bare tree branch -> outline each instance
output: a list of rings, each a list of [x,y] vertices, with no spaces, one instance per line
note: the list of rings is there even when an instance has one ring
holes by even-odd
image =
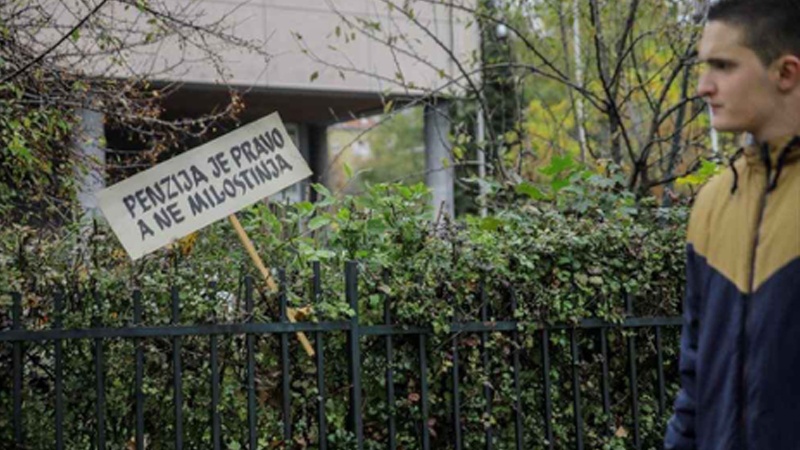
[[[54,50],[75,33],[79,29],[109,1],[107,0],[101,0],[96,6],[66,33],[51,46],[26,64],[21,67],[16,71],[4,77],[0,80],[0,84],[3,84],[15,78],[26,71],[32,66],[42,61],[42,59]]]

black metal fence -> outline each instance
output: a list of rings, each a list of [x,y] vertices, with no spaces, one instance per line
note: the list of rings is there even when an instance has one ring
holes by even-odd
[[[266,323],[253,320],[253,280],[246,277],[244,290],[246,321],[234,323],[180,324],[181,307],[178,289],[172,289],[172,323],[155,326],[143,324],[142,292],[132,292],[133,314],[131,326],[109,328],[98,325],[80,329],[65,329],[62,325],[63,297],[55,294],[52,326],[48,329],[28,330],[23,325],[22,294],[12,292],[11,326],[0,330],[0,352],[11,347],[11,365],[0,369],[11,373],[11,385],[0,385],[0,393],[11,398],[9,411],[0,411],[0,416],[10,414],[13,441],[0,444],[2,448],[32,448],[25,441],[26,431],[38,425],[24,422],[23,412],[26,407],[24,369],[27,347],[34,345],[52,346],[52,411],[47,411],[38,419],[53,422],[52,428],[52,449],[65,449],[64,342],[78,340],[91,343],[93,353],[95,434],[91,440],[93,448],[108,449],[107,385],[104,341],[125,340],[133,343],[135,373],[133,377],[133,434],[129,448],[152,448],[146,441],[144,341],[164,338],[171,342],[172,396],[174,411],[170,426],[174,433],[174,449],[185,449],[184,413],[187,407],[183,392],[182,343],[187,338],[208,339],[210,372],[209,442],[213,449],[226,448],[220,409],[220,365],[217,340],[232,336],[243,336],[246,366],[247,445],[250,449],[270,447],[259,442],[262,433],[257,422],[256,374],[257,370],[255,340],[263,335],[276,335],[280,341],[280,403],[283,438],[280,448],[345,448],[340,444],[330,444],[325,403],[333,394],[326,392],[326,359],[325,336],[331,333],[346,334],[347,392],[349,407],[347,427],[353,439],[348,448],[365,449],[365,427],[362,411],[369,398],[364,398],[362,364],[363,339],[379,337],[386,364],[383,382],[386,404],[396,403],[394,360],[397,340],[415,341],[419,392],[419,416],[413,418],[419,431],[418,448],[466,448],[462,411],[463,362],[460,356],[460,340],[467,334],[478,337],[483,370],[490,364],[487,341],[492,333],[502,333],[515,344],[509,359],[513,375],[513,432],[500,436],[492,425],[484,427],[483,449],[513,448],[520,450],[560,447],[553,436],[554,420],[551,373],[551,333],[567,333],[569,354],[560,356],[571,360],[571,406],[572,438],[559,448],[585,448],[579,345],[581,337],[591,336],[599,342],[599,359],[602,365],[599,390],[603,411],[609,418],[611,409],[608,333],[645,329],[654,331],[654,349],[656,378],[658,414],[663,417],[668,399],[664,367],[663,334],[668,328],[672,339],[682,321],[677,317],[629,317],[618,325],[590,318],[577,324],[542,327],[534,332],[538,345],[537,364],[541,364],[541,402],[542,434],[534,435],[524,425],[525,408],[521,401],[521,338],[518,324],[515,320],[490,321],[485,302],[481,307],[479,320],[451,323],[449,329],[452,345],[450,382],[435,386],[439,395],[446,392],[452,414],[446,434],[441,432],[432,445],[428,406],[431,393],[428,362],[430,327],[393,324],[392,310],[388,298],[384,305],[384,324],[364,325],[359,322],[358,268],[350,261],[345,268],[346,297],[355,315],[345,321],[290,323],[287,317],[287,295],[280,295],[280,321]],[[314,382],[316,386],[315,442],[296,443],[293,439],[291,355],[298,359],[306,355],[289,351],[295,331],[309,333],[316,349]],[[630,422],[625,425],[631,434],[629,441],[633,448],[641,449],[640,418],[636,333],[627,333],[625,339]],[[390,409],[386,418],[383,446],[392,450],[400,448],[396,439],[400,419]],[[485,416],[492,416],[493,386],[484,383]],[[321,290],[319,266],[314,264],[313,297],[318,298]],[[517,307],[516,296],[510,297],[512,313]],[[500,442],[503,438],[512,436],[513,442]],[[608,429],[613,430],[618,424],[611,423]],[[628,298],[628,313],[633,311]]]

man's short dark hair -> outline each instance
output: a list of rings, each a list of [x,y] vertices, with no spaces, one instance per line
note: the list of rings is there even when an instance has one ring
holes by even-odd
[[[800,56],[800,0],[721,0],[709,7],[708,21],[719,21],[741,27],[744,33],[745,39],[744,44],[755,52],[766,66],[785,54],[790,54]]]

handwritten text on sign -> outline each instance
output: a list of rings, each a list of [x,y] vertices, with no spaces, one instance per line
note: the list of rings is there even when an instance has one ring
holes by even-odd
[[[136,175],[98,193],[100,208],[128,253],[134,260],[173,241],[231,214],[257,201],[310,176],[311,172],[302,156],[290,139],[277,112]]]

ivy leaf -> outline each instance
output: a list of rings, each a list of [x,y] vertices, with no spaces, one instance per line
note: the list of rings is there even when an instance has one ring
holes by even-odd
[[[409,188],[403,185],[398,185],[400,186],[397,186],[398,191],[402,196],[404,199],[409,200],[412,198],[413,194],[412,190]]]
[[[381,292],[382,292],[387,295],[393,295],[393,292],[391,288],[385,284],[382,284],[378,286],[378,290]]]
[[[594,285],[603,285],[604,283],[604,281],[602,277],[598,276],[592,276],[590,277],[589,278],[589,282]]]
[[[331,192],[323,185],[318,183],[314,183],[313,185],[312,183],[312,188],[318,193],[324,195],[322,196],[328,197],[332,196]]]
[[[481,229],[488,231],[495,231],[505,224],[503,221],[495,217],[489,216],[490,217],[483,218],[480,225]]]
[[[551,183],[551,187],[553,191],[553,192],[557,192],[565,188],[570,185],[570,183],[569,179],[565,178],[556,178],[558,179],[554,179]]]
[[[540,173],[549,176],[555,176],[565,171],[574,167],[575,163],[570,155],[566,155],[564,156],[554,156],[549,165],[540,169]]]
[[[315,207],[313,203],[306,201],[302,201],[304,202],[299,202],[295,204],[295,208],[296,207],[300,216],[303,217],[310,215],[314,211]]]
[[[310,220],[308,226],[310,230],[316,230],[327,225],[331,223],[331,218],[327,216],[319,216]]]
[[[519,184],[515,187],[515,191],[519,194],[527,195],[531,198],[535,200],[543,200],[547,197],[542,193],[540,189],[533,185],[526,182],[524,182]]]
[[[346,163],[347,162],[343,163],[343,169],[347,178],[349,179],[353,177],[353,172],[351,167]]]
[[[381,219],[369,219],[366,226],[368,232],[376,234],[380,234],[384,232],[387,228],[385,222]]]
[[[683,185],[698,186],[706,183],[708,180],[721,171],[720,165],[708,160],[703,160],[700,168],[694,173],[680,178],[676,180],[676,185]]]
[[[369,304],[371,308],[376,309],[381,305],[382,301],[381,296],[377,294],[373,294],[368,297],[369,299]]]
[[[332,251],[328,250],[319,250],[314,253],[315,257],[321,260],[328,260],[334,258],[336,255],[336,253]]]

